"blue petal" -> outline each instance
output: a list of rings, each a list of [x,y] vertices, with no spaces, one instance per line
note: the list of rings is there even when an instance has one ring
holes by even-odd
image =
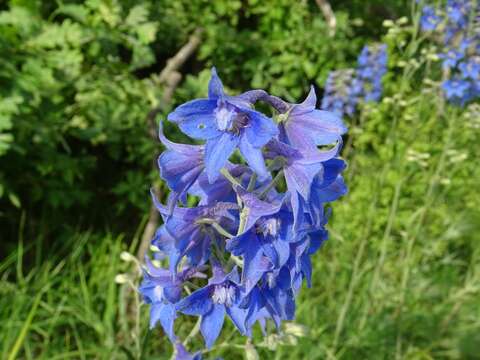
[[[309,91],[309,92],[305,100],[301,103],[295,106],[293,112],[298,113],[305,112],[314,110],[316,106],[317,99],[314,86],[312,84]]]
[[[278,135],[278,129],[273,120],[267,117],[261,113],[251,109],[242,108],[241,110],[247,114],[249,118],[249,127],[245,128],[245,133],[247,137],[249,143],[254,147],[258,148],[263,146],[274,137]]]
[[[203,170],[203,154],[192,146],[192,151],[188,153],[181,153],[171,150],[164,151],[160,156],[158,160],[158,164],[160,171],[160,175],[167,183],[170,188],[174,191],[182,194],[188,190],[190,186],[194,183]]]
[[[253,245],[248,247],[244,255],[244,266],[242,276],[242,282],[245,287],[245,292],[248,294],[251,290],[258,282],[266,272],[272,269],[272,265],[268,259],[263,256],[263,252],[259,245]]]
[[[220,78],[219,78],[215,67],[212,67],[211,72],[211,78],[209,82],[208,89],[208,95],[209,99],[216,99],[220,97],[224,96],[224,92],[223,85]]]
[[[174,329],[174,321],[176,317],[175,305],[171,304],[156,303],[151,305],[150,318],[150,328],[153,328],[158,321],[167,335],[172,342],[175,340]]]
[[[303,165],[299,164],[296,162],[285,169],[285,178],[287,185],[288,190],[293,193],[295,191],[301,194],[303,198],[307,200],[309,196],[310,190],[315,177],[322,168],[322,164],[319,162],[315,164]]]
[[[248,214],[246,223],[244,231],[248,230],[254,225],[257,220],[263,216],[272,215],[279,211],[283,203],[283,198],[278,201],[274,202],[270,202],[261,200],[255,195],[253,193],[249,193],[241,189],[236,189],[239,195],[244,203],[245,207],[248,208]]]
[[[217,105],[216,100],[200,99],[190,101],[176,108],[173,112],[168,115],[168,120],[178,124],[181,130],[190,137],[203,140],[212,138],[220,135],[220,131],[216,127],[215,116],[214,111]]]
[[[210,311],[213,305],[213,303],[210,297],[211,295],[211,286],[207,286],[198,290],[197,290],[187,297],[178,302],[176,306],[176,310],[188,315],[198,315],[202,316]]]
[[[229,133],[225,132],[222,135],[207,141],[205,151],[205,160],[206,170],[210,183],[212,183],[218,178],[220,170],[224,167],[228,159],[233,152],[237,146],[239,142],[239,137]]]
[[[215,342],[219,335],[223,326],[225,315],[225,305],[215,304],[211,310],[211,311],[204,315],[203,316],[201,322],[200,330],[204,338],[205,342],[207,348],[211,348]]]
[[[238,330],[239,330],[242,335],[245,335],[247,332],[245,325],[247,310],[243,309],[240,308],[236,306],[231,306],[233,307],[227,307],[226,310],[228,315]]]
[[[247,162],[257,175],[259,180],[262,181],[266,180],[269,176],[262,153],[261,149],[255,148],[250,144],[245,136],[242,136],[240,142],[239,149],[242,154]]]
[[[339,139],[340,135],[344,134],[347,130],[340,117],[329,111],[315,110],[312,111],[296,115],[292,112],[285,125],[285,129],[290,143],[296,148],[314,150],[317,145],[326,145],[334,143]]]
[[[193,355],[189,353],[181,343],[178,342],[175,344],[176,352],[175,360],[201,360],[202,358],[201,354],[198,352],[194,354]]]

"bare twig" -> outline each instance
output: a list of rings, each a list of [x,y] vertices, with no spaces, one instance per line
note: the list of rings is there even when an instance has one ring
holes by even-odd
[[[146,119],[149,134],[153,140],[157,140],[157,131],[158,127],[155,119],[159,113],[165,110],[172,99],[175,91],[182,78],[182,74],[178,71],[181,67],[192,55],[200,45],[202,30],[197,28],[192,34],[187,42],[173,57],[168,60],[166,65],[158,77],[158,84],[164,86],[163,93],[158,105],[148,112]],[[149,218],[142,235],[140,244],[137,253],[137,258],[142,260],[148,250],[150,242],[158,225],[159,219],[159,215],[154,205],[152,203],[149,213]],[[160,192],[153,186],[155,193]]]
[[[329,35],[332,36],[335,34],[336,26],[336,18],[334,13],[328,1],[326,0],[316,0],[316,2],[318,6],[322,12],[329,27],[330,28]]]

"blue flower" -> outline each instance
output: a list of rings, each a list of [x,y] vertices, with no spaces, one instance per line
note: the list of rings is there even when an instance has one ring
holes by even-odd
[[[227,241],[227,250],[237,256],[242,256],[244,263],[242,275],[242,285],[247,295],[266,273],[274,269],[279,269],[285,264],[289,257],[290,253],[289,243],[296,240],[292,230],[293,226],[293,217],[291,213],[285,210],[279,211],[274,215],[270,214],[262,218],[258,218],[254,225],[246,232]]]
[[[468,17],[471,6],[470,0],[447,0],[447,17],[451,23],[458,27],[462,27],[466,25],[468,21]]]
[[[184,208],[176,207],[171,214],[166,207],[156,202],[157,207],[161,213],[165,218],[165,225],[158,229],[151,243],[156,246],[162,251],[168,254],[170,270],[173,274],[177,274],[177,268],[182,258],[186,256],[192,266],[199,266],[207,262],[210,256],[210,245],[217,240],[216,233],[205,230],[205,224],[199,221],[203,219],[210,219],[219,223],[228,228],[235,226],[229,211],[237,209],[237,205],[230,203],[217,203],[207,206],[198,206],[194,208]]]
[[[162,127],[160,122],[159,133],[159,137],[164,146],[168,149],[158,157],[158,164],[160,172],[160,176],[165,180],[167,184],[185,203],[187,192],[202,173],[205,167],[203,162],[204,152],[204,147],[197,145],[178,144],[170,141],[164,136]]]
[[[323,168],[323,163],[337,156],[341,146],[341,141],[338,141],[336,145],[329,150],[325,151],[319,151],[316,149],[312,151],[299,151],[287,144],[276,140],[272,140],[266,145],[271,155],[283,157],[284,161],[283,169],[288,191],[290,195],[291,204],[295,221],[294,229],[297,233],[302,226],[304,213],[307,209],[306,205],[309,201],[313,181]],[[291,139],[285,138],[286,142]]]
[[[176,313],[175,304],[180,300],[183,283],[191,277],[201,277],[196,268],[185,268],[178,276],[174,277],[172,273],[165,269],[155,267],[150,261],[147,261],[147,267],[144,273],[144,278],[142,283],[139,288],[139,291],[142,295],[146,303],[150,304],[150,328],[152,328],[159,322],[167,335],[173,343],[175,339],[173,324],[177,316]]]
[[[208,285],[194,292],[190,295],[179,302],[176,306],[177,310],[187,315],[202,316],[200,328],[203,337],[207,348],[211,348],[218,337],[222,329],[225,316],[227,314],[241,333],[245,334],[246,331],[244,326],[246,311],[238,307],[240,299],[239,276],[236,268],[226,275],[217,263],[213,269],[213,276],[209,281]]]
[[[198,352],[194,354],[193,355],[189,353],[181,343],[178,342],[175,344],[176,354],[175,360],[202,360],[202,354]]]
[[[480,81],[480,56],[476,56],[470,58],[464,62],[460,63],[458,67],[461,72],[461,73],[464,78],[468,78],[474,81]]]
[[[466,80],[458,79],[455,78],[444,81],[442,87],[445,93],[446,98],[454,102],[462,104],[466,102],[469,98],[470,82]]]
[[[358,57],[356,70],[348,69],[334,71],[329,74],[325,87],[325,94],[322,100],[321,108],[332,112],[341,117],[345,114],[351,116],[355,111],[357,106],[362,100],[366,102],[373,101],[379,101],[383,90],[382,83],[382,79],[387,70],[387,53],[385,44],[365,46]]]
[[[436,14],[436,9],[432,6],[425,6],[422,10],[422,14],[420,20],[421,29],[424,31],[432,31],[436,30],[437,27],[441,21],[441,17]]]
[[[363,85],[360,80],[354,77],[354,69],[345,69],[330,72],[326,83],[324,96],[322,99],[321,109],[331,111],[341,117],[345,114],[350,116],[353,115],[363,89]]]
[[[204,161],[209,181],[214,182],[230,156],[237,147],[248,163],[261,178],[267,176],[264,160],[260,148],[267,143],[271,138],[277,135],[278,131],[272,120],[261,113],[252,109],[251,98],[256,99],[247,93],[239,96],[229,96],[224,93],[223,86],[220,79],[217,75],[215,68],[213,68],[209,87],[208,98],[191,101],[179,106],[168,116],[168,120],[178,124],[181,130],[190,137],[202,140],[206,140]]]
[[[317,146],[322,145],[328,145],[336,142],[341,139],[341,135],[348,130],[342,121],[341,117],[329,111],[319,110],[316,109],[316,96],[314,88],[312,86],[306,99],[301,104],[291,104],[289,110],[285,115],[284,121],[281,125],[281,136],[286,139],[291,146],[301,151],[312,151],[317,150]]]
[[[160,251],[162,261],[168,260],[168,271],[148,264],[140,290],[145,300],[151,306],[150,325],[160,324],[176,347],[176,358],[184,360],[200,359],[200,354],[189,354],[174,334],[173,324],[179,313],[201,317],[200,330],[207,348],[211,348],[220,334],[227,315],[241,334],[252,337],[253,326],[258,323],[265,334],[268,318],[279,328],[283,320],[292,320],[295,315],[295,299],[304,282],[311,287],[312,271],[311,257],[329,236],[325,227],[330,214],[324,205],[347,193],[342,174],[346,164],[338,156],[346,128],[341,119],[344,112],[352,113],[360,97],[376,99],[381,91],[381,79],[386,63],[385,48],[365,49],[359,59],[359,68],[342,95],[331,93],[328,102],[338,113],[316,109],[316,97],[313,87],[303,103],[291,104],[262,90],[252,90],[237,96],[227,96],[213,68],[208,98],[195,100],[178,107],[169,117],[184,132],[195,139],[206,140],[204,145],[176,144],[167,139],[160,128],[160,138],[166,149],[159,159],[160,174],[172,191],[165,206],[152,196],[164,222],[151,241]],[[253,105],[258,101],[264,101],[278,112],[276,126],[269,118],[254,110]],[[238,147],[247,164],[234,164],[229,161],[230,154]],[[187,194],[199,197],[198,205],[192,207],[181,207],[178,200],[186,203]],[[211,269],[212,275],[206,284],[204,272]],[[287,191],[278,190],[283,187],[284,179]],[[236,265],[242,269],[240,278]],[[317,148],[329,145],[327,150]]]
[[[456,49],[449,49],[444,53],[440,55],[440,58],[443,59],[442,65],[444,69],[450,69],[456,67],[457,64],[464,56],[463,52],[455,50]]]
[[[360,83],[362,86],[362,94],[363,98],[366,102],[371,101],[377,101],[380,99],[382,92],[382,79],[387,70],[387,59],[386,44],[381,44],[379,45],[365,46],[358,58],[358,65],[356,73]]]

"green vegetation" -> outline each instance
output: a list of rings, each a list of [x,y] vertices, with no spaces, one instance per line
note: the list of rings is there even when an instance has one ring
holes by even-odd
[[[149,136],[146,118],[150,110],[160,105],[164,87],[157,78],[167,59],[173,56],[197,27],[205,29],[198,50],[182,67],[183,80],[157,120],[161,120],[173,105],[205,94],[209,68],[213,63],[232,92],[260,86],[293,101],[303,97],[311,82],[321,89],[330,70],[354,66],[357,52],[370,41],[384,41],[388,46],[390,59],[383,98],[379,104],[364,104],[356,116],[346,120],[350,127],[343,154],[350,165],[345,174],[350,193],[335,204],[329,228],[332,235],[316,257],[312,288],[302,293],[296,323],[305,325],[308,330],[303,336],[264,340],[258,333],[253,342],[262,359],[477,359],[480,339],[480,213],[479,206],[480,106],[474,103],[463,109],[445,103],[438,86],[442,75],[429,39],[418,33],[408,2],[340,1],[334,8],[337,20],[336,34],[332,37],[315,1],[121,1],[41,1],[13,0],[0,11],[0,349],[1,359],[170,359],[171,346],[159,328],[148,331],[148,311],[131,287],[139,283],[137,263],[119,255],[124,251],[136,253],[147,218],[149,204],[148,189],[158,176],[151,164],[160,148]],[[209,357],[242,358],[244,340],[227,327]],[[383,19],[403,16],[406,10],[410,20],[381,26]],[[179,334],[185,337],[194,324],[186,321],[179,324]],[[165,129],[172,139],[181,137],[172,126]],[[199,346],[200,337],[191,340]]]

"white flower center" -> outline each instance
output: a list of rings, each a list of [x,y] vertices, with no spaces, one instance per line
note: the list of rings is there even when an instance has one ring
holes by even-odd
[[[232,306],[234,302],[235,298],[235,289],[233,286],[227,285],[216,285],[213,293],[212,298],[213,302],[217,304],[223,304],[228,307]]]

